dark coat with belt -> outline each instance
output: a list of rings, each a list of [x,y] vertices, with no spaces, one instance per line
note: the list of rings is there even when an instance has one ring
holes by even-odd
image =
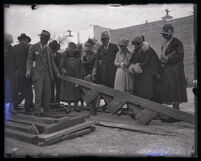
[[[15,99],[16,83],[17,77],[16,73],[17,69],[16,61],[13,49],[13,48],[11,45],[4,49],[4,79],[5,87],[4,91],[5,95],[5,102],[10,102],[14,103]]]
[[[166,50],[165,55],[166,56],[168,56],[168,60],[167,63],[164,68],[164,71],[162,79],[162,99],[164,103],[171,104],[174,102],[179,102],[179,103],[183,102],[187,102],[186,82],[184,71],[184,63],[183,65],[184,54],[183,43],[179,40],[177,38],[173,38]],[[172,54],[170,54],[174,51],[176,53]]]
[[[27,71],[31,71],[32,79],[34,81],[39,79],[43,77],[44,73],[44,64],[41,57],[42,51],[41,47],[40,46],[40,42],[37,43],[30,46],[28,56],[26,65],[26,69]],[[58,73],[58,70],[53,59],[53,56],[52,51],[50,47],[46,46],[47,60],[48,68],[51,80],[52,82],[54,79],[53,72],[56,73]]]
[[[119,50],[116,44],[111,43],[110,42],[107,50],[106,52],[103,45],[102,45],[98,48],[96,56],[95,67],[97,69],[98,73],[97,79],[100,79],[96,82],[99,83],[100,83],[109,87],[114,88],[114,82],[116,70],[116,68],[114,64],[115,59],[116,55],[116,54]]]
[[[155,51],[149,46],[146,47],[145,46],[143,50],[142,47],[141,47],[135,50],[130,60],[130,64],[133,64],[140,63],[140,67],[142,68],[143,72],[138,74],[139,73],[135,73],[134,76],[134,85],[133,94],[144,98],[151,99],[154,97],[154,76],[158,75],[160,70],[160,62],[158,57]]]

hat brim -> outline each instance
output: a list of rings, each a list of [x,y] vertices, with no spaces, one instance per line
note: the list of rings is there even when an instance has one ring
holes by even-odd
[[[43,37],[45,37],[49,39],[51,37],[43,34],[38,34],[38,36]]]
[[[167,32],[160,32],[160,34],[167,34],[168,35],[172,33]]]
[[[28,39],[28,43],[31,42],[31,38],[28,36],[25,37],[19,36],[18,39],[20,41],[24,39]]]

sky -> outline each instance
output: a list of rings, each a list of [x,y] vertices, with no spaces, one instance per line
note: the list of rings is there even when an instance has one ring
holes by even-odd
[[[58,38],[58,36],[68,35],[67,30],[71,30],[73,37],[67,37],[68,41],[73,41],[77,43],[78,39],[78,31],[80,36],[80,42],[82,43],[86,41],[89,37],[93,37],[93,25],[97,25],[113,29],[116,29],[136,25],[145,23],[145,21],[151,22],[160,20],[166,14],[165,9],[170,10],[169,15],[173,16],[173,19],[178,18],[185,17],[193,14],[193,4],[159,4],[137,5],[129,5],[117,7],[113,7],[109,5],[78,5],[38,5],[36,10],[32,10],[30,5],[12,5],[4,10],[4,20],[5,32],[12,33],[14,40],[13,44],[17,44],[17,38],[21,33],[25,33],[32,38],[31,44],[38,42],[39,40],[38,34],[40,34],[42,30],[48,30],[51,34],[51,38],[54,39]]]

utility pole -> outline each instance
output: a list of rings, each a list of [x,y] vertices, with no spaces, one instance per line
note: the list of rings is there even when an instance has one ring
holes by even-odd
[[[79,45],[80,41],[80,34],[81,33],[77,32],[77,42]]]

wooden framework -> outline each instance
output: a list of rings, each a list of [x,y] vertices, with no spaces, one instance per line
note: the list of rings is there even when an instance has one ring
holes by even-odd
[[[108,109],[110,113],[115,114],[120,108],[126,104],[130,107],[132,108],[135,113],[136,117],[136,120],[139,124],[146,125],[156,116],[160,114],[186,122],[192,124],[194,124],[194,115],[181,111],[179,111],[164,105],[139,97],[123,92],[107,87],[103,85],[96,84],[79,79],[68,76],[59,75],[58,78],[62,79],[61,80],[70,82],[79,85],[83,90],[85,94],[83,98],[90,107],[90,113],[91,115],[95,115],[97,114],[97,110],[95,106],[95,102],[98,96],[100,96],[104,99],[107,104],[107,109]]]

